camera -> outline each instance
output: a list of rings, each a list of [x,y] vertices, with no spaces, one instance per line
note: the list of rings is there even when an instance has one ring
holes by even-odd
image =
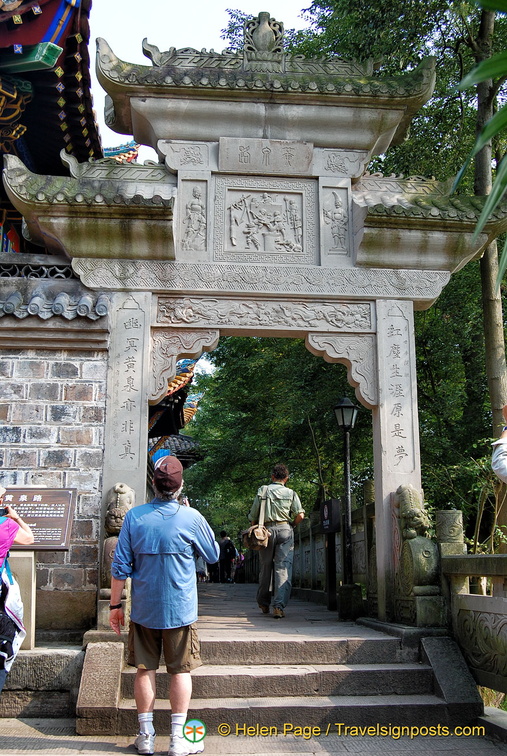
[[[6,516],[8,512],[7,508],[5,507],[0,507],[0,516]]]

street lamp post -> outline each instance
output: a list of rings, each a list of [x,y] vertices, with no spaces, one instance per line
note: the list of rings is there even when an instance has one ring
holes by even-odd
[[[354,427],[359,408],[349,399],[345,396],[333,407],[338,426],[342,429],[344,437],[344,490],[345,508],[343,522],[342,540],[343,554],[343,583],[340,590],[341,595],[340,606],[340,617],[344,619],[353,619],[356,612],[353,606],[354,602],[353,594],[358,594],[359,586],[355,587],[353,583],[352,536],[352,511],[350,469],[350,432]]]

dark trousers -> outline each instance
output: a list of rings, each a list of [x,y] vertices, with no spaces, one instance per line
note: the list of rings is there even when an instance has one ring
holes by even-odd
[[[219,566],[220,582],[222,583],[229,582],[231,578],[232,562],[230,559],[219,560]]]

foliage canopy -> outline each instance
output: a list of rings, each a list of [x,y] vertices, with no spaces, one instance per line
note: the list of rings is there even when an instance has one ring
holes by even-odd
[[[202,445],[206,458],[186,473],[192,497],[199,500],[215,527],[244,528],[250,503],[258,485],[265,483],[273,462],[286,461],[292,473],[290,484],[300,492],[308,513],[323,495],[339,495],[342,490],[341,435],[332,416],[332,406],[343,395],[353,396],[343,368],[313,357],[299,340],[267,339],[224,339],[211,357],[216,372],[200,379],[206,394],[191,431]],[[337,55],[350,59],[374,59],[377,75],[393,75],[416,65],[422,55],[434,55],[437,63],[437,85],[433,97],[415,118],[407,140],[373,159],[369,170],[395,174],[433,176],[444,181],[456,175],[474,144],[477,119],[476,92],[459,88],[459,81],[476,63],[481,14],[475,3],[438,0],[315,0],[305,12],[312,25],[306,32],[286,31],[289,51],[310,56]],[[473,262],[453,277],[436,304],[428,311],[416,313],[416,341],[423,482],[428,503],[437,508],[461,507],[472,533],[478,501],[492,492],[489,443],[491,411],[485,365],[485,348],[479,266]],[[361,495],[360,483],[372,475],[371,426],[368,410],[362,410],[352,437],[352,467],[356,494]],[[233,49],[240,46],[245,13],[229,10],[231,20],[224,34]],[[491,53],[507,48],[507,21],[501,16],[496,23]],[[505,151],[505,136],[496,133],[493,153],[498,159]],[[467,174],[459,191],[472,192],[472,177]],[[495,96],[502,98],[503,81],[499,81]]]

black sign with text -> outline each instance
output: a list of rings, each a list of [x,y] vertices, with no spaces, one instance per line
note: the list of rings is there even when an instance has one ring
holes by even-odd
[[[325,533],[335,533],[341,531],[341,514],[340,499],[330,499],[320,503],[320,518],[322,531]]]

